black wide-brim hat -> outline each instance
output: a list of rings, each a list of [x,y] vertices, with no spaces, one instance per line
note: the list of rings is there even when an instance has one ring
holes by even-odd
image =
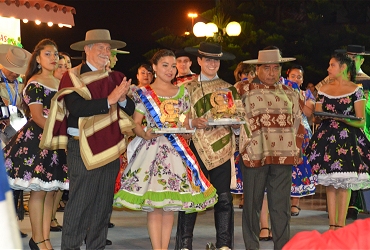
[[[204,57],[219,60],[231,60],[235,59],[235,55],[231,53],[222,51],[222,47],[220,44],[214,43],[205,42],[201,42],[199,47],[186,47],[184,50],[189,53],[197,56],[198,57]]]
[[[357,45],[348,45],[347,48],[347,50],[342,49],[338,49],[334,51],[337,53],[341,53],[346,54],[344,53],[355,55],[370,55],[370,53],[369,51],[365,51],[365,46]]]
[[[189,57],[190,59],[191,54],[190,54],[183,49],[177,49],[179,50],[175,50],[174,55],[175,53],[176,58],[181,57]]]

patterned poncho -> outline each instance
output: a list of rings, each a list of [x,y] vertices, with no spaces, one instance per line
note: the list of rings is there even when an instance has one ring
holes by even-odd
[[[304,100],[300,99],[299,93],[288,86],[277,84],[270,86],[258,83],[245,84],[241,92],[242,98],[246,113],[246,119],[248,130],[251,134],[247,134],[243,127],[240,133],[240,151],[242,155],[245,166],[250,167],[259,167],[269,164],[296,165],[302,162],[301,147],[305,130],[301,123],[302,115],[300,107]]]
[[[194,144],[200,157],[208,170],[215,168],[221,165],[232,158],[236,149],[235,140],[235,136],[230,126],[215,126],[209,129],[200,129],[196,131],[192,138]],[[242,120],[244,119],[245,112],[242,105],[240,98],[234,86],[220,79],[207,81],[200,81],[196,80],[186,83],[185,85],[188,90],[191,97],[191,118],[200,118],[200,117],[208,119],[212,118],[211,110],[212,106],[210,100],[211,95],[216,91],[222,89],[229,89],[232,93],[236,109],[235,116]]]

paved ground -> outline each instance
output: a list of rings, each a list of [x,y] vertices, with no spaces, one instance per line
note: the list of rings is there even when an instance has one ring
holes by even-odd
[[[115,224],[114,228],[109,229],[108,239],[112,240],[113,244],[105,249],[151,249],[151,246],[146,226],[146,213],[142,212],[128,211],[113,211],[111,221]],[[293,236],[298,232],[306,230],[317,230],[324,233],[328,228],[328,217],[325,211],[326,206],[324,193],[318,193],[314,196],[301,199],[301,205],[302,211],[298,217],[292,217],[291,224],[291,236]],[[205,249],[206,242],[215,242],[215,232],[213,218],[213,209],[199,214],[195,228],[194,235],[194,249]],[[242,235],[241,222],[242,210],[237,207],[238,199],[235,199],[235,249],[245,249]],[[27,215],[25,219],[19,224],[22,231],[28,233],[29,237],[22,239],[23,243],[24,249],[29,249],[28,242],[31,235],[31,231],[29,219]],[[61,232],[51,232],[51,241],[55,250],[60,249],[61,243]],[[260,249],[273,249],[273,244],[270,240],[269,242],[261,242]],[[172,233],[169,249],[174,249],[174,239],[176,232],[176,221]],[[63,219],[63,213],[58,211],[57,216],[58,221],[62,223]],[[370,217],[368,214],[360,214],[359,219]],[[353,222],[347,220],[347,224]],[[81,249],[85,249],[84,244]]]

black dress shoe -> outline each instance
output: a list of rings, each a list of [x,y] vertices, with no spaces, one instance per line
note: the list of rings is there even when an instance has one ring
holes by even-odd
[[[112,228],[116,225],[110,222],[108,224],[108,228]]]
[[[106,245],[112,245],[112,241],[108,239],[106,239]]]
[[[53,232],[61,232],[62,231],[62,227],[60,226],[54,226],[56,227],[50,226],[50,231]]]
[[[25,238],[29,235],[26,233],[22,233],[24,232],[20,231],[21,238]]]

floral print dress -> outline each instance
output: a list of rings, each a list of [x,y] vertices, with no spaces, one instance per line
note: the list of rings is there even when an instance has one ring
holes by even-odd
[[[127,166],[126,173],[121,179],[121,187],[114,197],[114,207],[119,208],[126,207],[133,210],[142,210],[150,213],[155,208],[162,208],[166,211],[182,211],[193,212],[205,210],[206,208],[214,205],[217,200],[215,188],[209,189],[203,193],[196,189],[187,176],[187,168],[181,157],[176,150],[165,136],[160,136],[150,140],[141,139]],[[184,86],[180,86],[178,94],[172,97],[162,97],[158,96],[161,101],[172,99],[178,100],[178,104],[179,114],[186,114],[190,109],[189,95]],[[134,98],[136,105],[136,112],[144,114],[147,122],[147,127],[156,127],[155,123],[152,117],[148,113],[144,105],[141,101]]]
[[[302,145],[302,162],[300,165],[296,165],[292,166],[292,178],[291,193],[291,197],[302,197],[315,194],[317,182],[317,175],[313,173],[312,169],[310,165],[305,152],[311,137],[312,137],[312,132],[306,116],[302,113],[302,124],[305,128],[305,132]],[[299,92],[304,98],[306,102],[310,100],[316,100],[310,90],[302,91],[297,83],[281,77],[280,82],[294,89]]]
[[[69,184],[67,176],[66,155],[65,150],[52,150],[40,149],[39,145],[43,130],[31,118],[24,126],[10,141],[4,148],[5,165],[8,176],[9,183],[12,189],[28,191],[49,191],[69,188]],[[37,82],[30,82],[24,90],[24,100],[27,105],[39,104],[43,104],[43,112],[44,118],[48,116],[51,100],[57,91],[41,84]]]
[[[311,165],[313,169],[318,175],[318,184],[326,186],[334,186],[334,188],[353,189],[351,190],[365,189],[370,187],[369,169],[370,163],[370,142],[366,137],[362,129],[350,126],[341,121],[330,119],[323,119],[319,126],[312,137],[306,152]],[[355,116],[354,103],[365,99],[363,89],[359,86],[354,92],[341,96],[331,96],[319,91],[318,96],[317,103],[322,103],[322,110],[325,112]]]
[[[315,194],[317,182],[317,174],[313,173],[305,152],[310,140],[312,136],[312,132],[306,116],[302,113],[302,123],[306,131],[304,135],[304,139],[302,145],[303,160],[301,164],[296,166],[292,166],[292,180],[291,193],[291,197],[302,197]],[[301,89],[300,92],[303,96],[306,102],[309,100],[315,100],[310,90],[302,91]]]

